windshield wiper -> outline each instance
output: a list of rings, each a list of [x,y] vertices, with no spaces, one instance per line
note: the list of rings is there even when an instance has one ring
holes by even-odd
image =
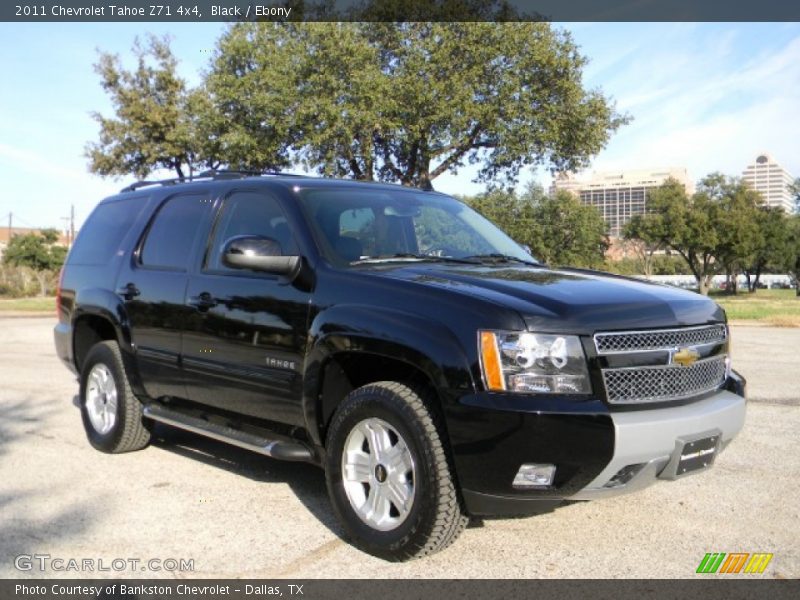
[[[450,256],[444,256],[428,255],[409,253],[396,253],[391,255],[370,256],[362,258],[352,262],[351,264],[359,264],[411,260],[434,262],[448,262],[464,264],[478,264],[481,262],[473,257],[463,258],[458,258]]]
[[[464,258],[475,260],[481,262],[494,264],[512,262],[533,266],[542,267],[542,264],[534,261],[525,260],[515,256],[499,253],[486,253],[488,254],[472,255]]]

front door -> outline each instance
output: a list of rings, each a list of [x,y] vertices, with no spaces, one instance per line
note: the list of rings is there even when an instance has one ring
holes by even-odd
[[[310,293],[298,289],[281,277],[245,270],[231,269],[222,264],[221,253],[226,241],[240,235],[256,235],[269,237],[279,241],[283,255],[297,255],[299,251],[279,199],[265,190],[234,190],[224,198],[208,249],[198,271],[190,279],[186,302],[195,313],[188,321],[183,338],[183,362],[189,399],[212,406],[285,424],[300,425],[304,423],[300,402]]]

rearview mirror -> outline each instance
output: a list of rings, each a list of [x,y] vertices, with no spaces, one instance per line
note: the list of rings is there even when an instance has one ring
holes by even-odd
[[[406,206],[401,205],[391,206],[392,205],[384,207],[384,215],[388,216],[410,218],[418,218],[421,214],[421,207],[412,205]]]
[[[261,236],[239,236],[230,239],[225,244],[223,252],[222,261],[225,266],[236,269],[247,269],[292,277],[298,274],[302,259],[298,256],[284,256],[279,242],[272,238]]]

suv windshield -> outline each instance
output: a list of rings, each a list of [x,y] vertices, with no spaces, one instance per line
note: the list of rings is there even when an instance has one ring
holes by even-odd
[[[531,263],[536,262],[524,249],[488,220],[461,202],[449,197],[425,192],[400,190],[395,191],[355,189],[349,188],[327,188],[307,189],[299,193],[301,200],[323,252],[332,263],[340,265],[387,261],[448,260],[463,262],[485,262],[493,263],[511,261]]]

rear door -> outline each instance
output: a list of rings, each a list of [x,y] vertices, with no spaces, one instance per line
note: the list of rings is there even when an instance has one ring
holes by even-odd
[[[295,234],[279,197],[263,188],[233,190],[223,198],[208,247],[189,283],[187,295],[188,310],[193,311],[183,335],[183,362],[189,399],[215,407],[286,424],[304,425],[300,402],[310,294],[295,287],[283,277],[246,270],[230,269],[222,264],[221,255],[225,242],[238,235],[256,235],[269,237],[279,241],[283,255],[299,255]]]
[[[116,292],[124,299],[139,370],[146,393],[153,398],[164,396],[186,397],[186,392],[179,364],[182,331],[185,322],[192,312],[185,302],[189,266],[192,258],[207,235],[211,212],[211,199],[206,191],[194,191],[171,195],[163,201],[148,225],[131,258],[121,270],[117,280]]]

